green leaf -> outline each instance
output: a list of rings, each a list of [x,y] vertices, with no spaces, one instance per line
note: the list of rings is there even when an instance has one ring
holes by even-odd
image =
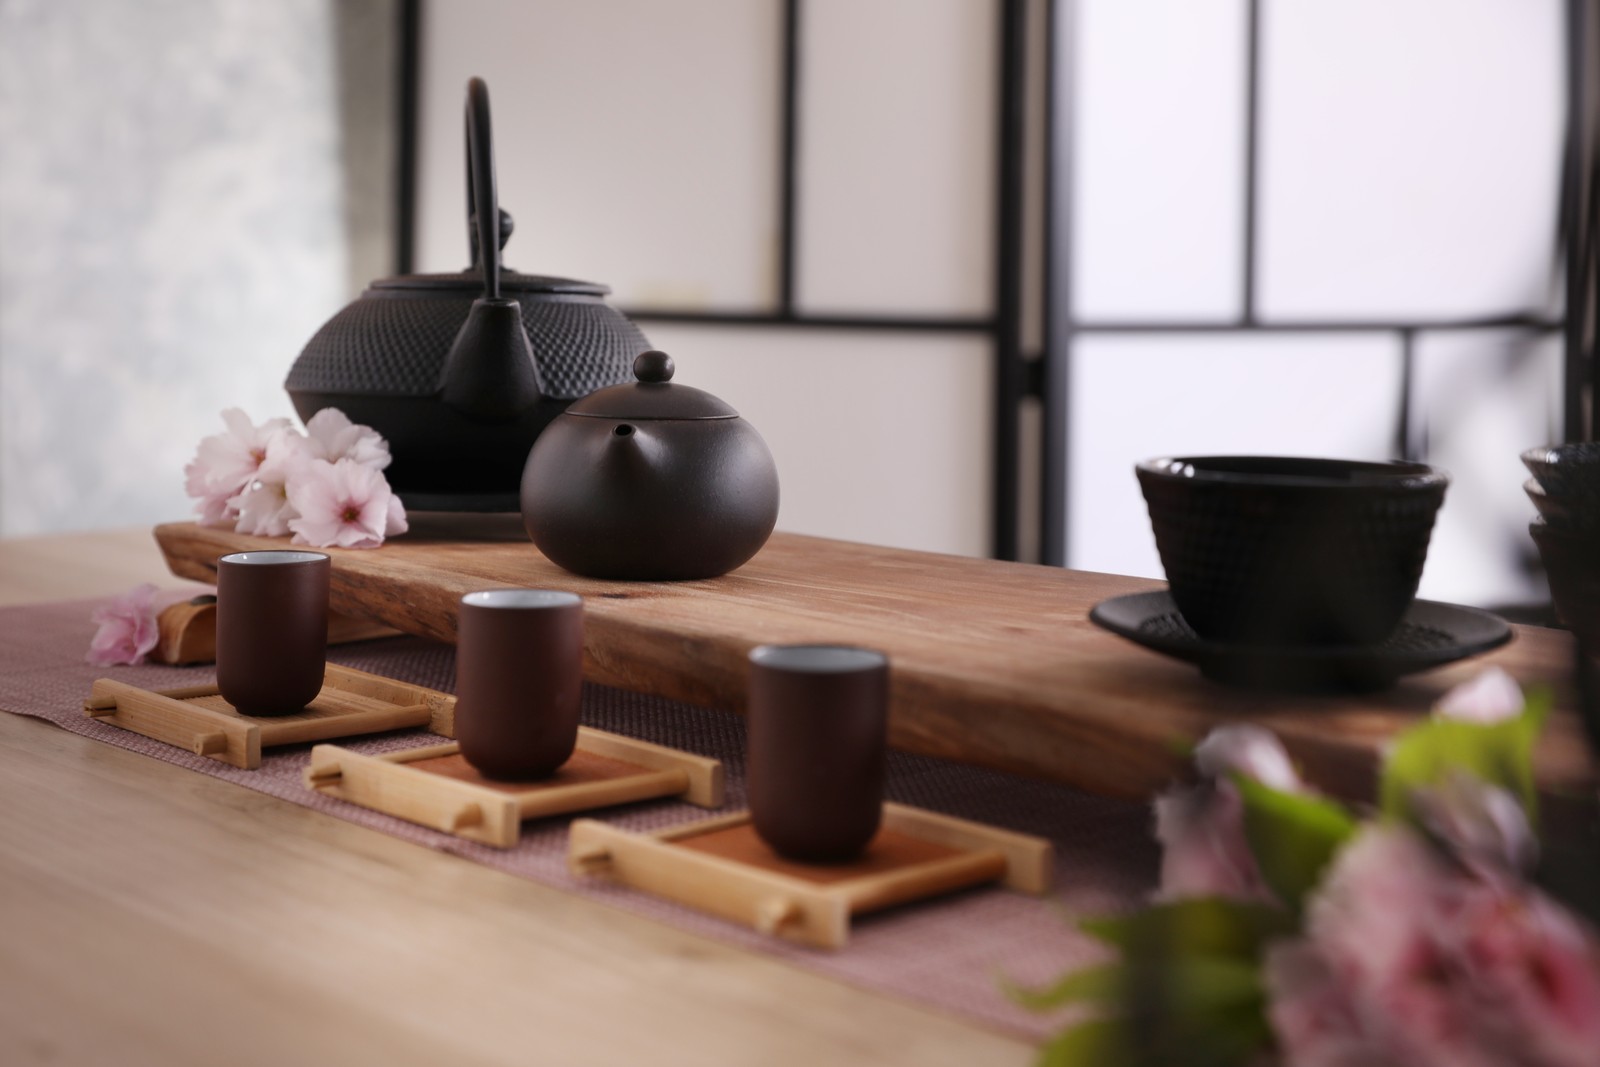
[[[1144,1015],[1203,1014],[1261,1004],[1263,997],[1257,965],[1251,960],[1213,956],[1183,956],[1174,958],[1145,957],[1133,962],[1100,964],[1071,972],[1050,985],[1030,989],[1003,982],[1006,994],[1028,1010],[1047,1011],[1075,1003],[1095,1003],[1109,1009]]]
[[[1105,1019],[1085,1022],[1067,1030],[1044,1045],[1035,1061],[1035,1067],[1115,1067],[1126,1064],[1134,1064],[1134,1050],[1127,1020]]]
[[[1520,716],[1486,724],[1433,717],[1398,736],[1384,764],[1380,784],[1381,811],[1392,818],[1413,819],[1412,796],[1417,790],[1441,783],[1453,773],[1466,772],[1512,792],[1522,803],[1531,823],[1536,821],[1536,792],[1533,774],[1533,749],[1554,701],[1548,689],[1530,691]]]
[[[1068,973],[1047,986],[1028,988],[1002,979],[1002,989],[1008,997],[1029,1010],[1039,1012],[1051,1010],[1079,1002],[1114,1002],[1121,997],[1127,986],[1125,967],[1118,962],[1087,967]]]
[[[1257,960],[1266,941],[1295,932],[1296,924],[1293,916],[1281,908],[1214,897],[1179,900],[1155,905],[1131,914],[1081,921],[1080,928],[1089,935],[1121,949],[1128,959],[1143,957],[1165,959],[1187,955],[1214,956],[1246,960]]]
[[[1271,1042],[1271,1030],[1259,1010],[1206,1017],[1175,1015],[1158,1019],[1123,1017],[1095,1019],[1073,1027],[1042,1046],[1035,1067],[1238,1067],[1253,1063]]]
[[[1278,791],[1240,774],[1233,777],[1244,801],[1244,830],[1263,878],[1284,902],[1298,912],[1308,894],[1317,886],[1327,865],[1341,846],[1356,832],[1357,823],[1348,811],[1328,797]]]

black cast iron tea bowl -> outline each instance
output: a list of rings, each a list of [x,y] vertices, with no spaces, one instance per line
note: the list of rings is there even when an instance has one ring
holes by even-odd
[[[1277,646],[1374,644],[1388,638],[1415,597],[1435,519],[1449,481],[1447,474],[1422,464],[1257,456],[1210,456],[1152,459],[1135,467],[1173,599],[1191,628],[1206,640]]]

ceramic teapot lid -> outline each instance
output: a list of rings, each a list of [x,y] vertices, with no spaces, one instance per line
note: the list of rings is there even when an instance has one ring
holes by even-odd
[[[603,388],[571,404],[565,414],[601,418],[635,420],[688,420],[736,418],[739,414],[723,401],[708,392],[684,385],[671,383],[675,368],[673,359],[663,351],[651,350],[636,356],[633,367],[637,381]]]

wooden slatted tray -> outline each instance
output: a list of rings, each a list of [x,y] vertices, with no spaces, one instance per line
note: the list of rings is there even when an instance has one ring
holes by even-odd
[[[497,848],[511,848],[518,842],[521,821],[649,799],[676,797],[705,808],[721,807],[724,796],[724,772],[720,761],[581,726],[577,748],[572,758],[550,778],[528,782],[504,782],[485,778],[460,755],[457,742],[370,757],[333,745],[316,745],[305,778],[307,786],[319,792]]]
[[[840,948],[847,942],[851,917],[993,881],[1026,893],[1042,894],[1050,888],[1053,846],[1046,840],[893,803],[885,803],[881,830],[858,861],[835,865],[802,864],[779,857],[756,834],[747,811],[647,834],[633,834],[595,820],[577,820],[570,831],[569,863],[575,874],[603,876],[780,937],[823,948]]]
[[[453,736],[455,697],[339,665],[327,664],[322,691],[301,714],[273,717],[242,716],[222,697],[215,684],[151,692],[113,679],[97,679],[84,706],[87,716],[247,770],[260,767],[262,748],[361,735],[420,726],[446,737]]]

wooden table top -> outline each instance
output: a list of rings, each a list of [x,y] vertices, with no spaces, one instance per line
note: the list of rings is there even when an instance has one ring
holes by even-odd
[[[567,589],[585,597],[585,675],[593,681],[716,707],[742,708],[751,646],[768,642],[837,642],[880,648],[891,657],[891,742],[901,748],[1120,795],[1149,796],[1186,769],[1185,746],[1221,723],[1254,720],[1275,730],[1310,779],[1331,792],[1366,799],[1382,744],[1426,713],[1440,694],[1491,664],[1502,665],[1524,684],[1549,683],[1570,704],[1571,641],[1566,633],[1518,626],[1516,640],[1494,653],[1413,676],[1385,692],[1352,696],[1289,696],[1241,691],[1204,680],[1194,667],[1152,653],[1090,624],[1088,610],[1105,597],[1161,587],[1143,579],[919,552],[780,533],[749,563],[720,579],[672,584],[586,580],[554,566],[527,540],[516,517],[422,516],[409,534],[375,550],[333,550],[332,607],[416,634],[453,641],[458,600],[465,592],[502,585]],[[221,553],[282,545],[284,541],[174,523],[155,532],[176,574],[209,580]],[[1541,782],[1556,792],[1592,779],[1577,720],[1569,711],[1554,720],[1539,756]]]
[[[140,1065],[341,1063],[347,1065],[608,1064],[1024,1064],[1033,1052],[1021,1042],[444,854],[409,844],[286,802],[27,719],[0,713],[0,1048],[0,1062]],[[0,604],[118,593],[145,579],[162,582],[165,568],[147,530],[0,541]]]

